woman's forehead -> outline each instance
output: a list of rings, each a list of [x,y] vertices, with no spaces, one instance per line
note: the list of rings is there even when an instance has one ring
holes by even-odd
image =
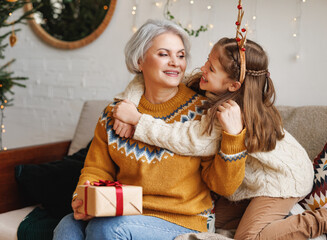
[[[152,41],[152,46],[156,46],[158,45],[169,48],[184,48],[184,45],[182,40],[180,36],[174,33],[170,32],[166,32],[164,33],[159,35],[155,37]]]

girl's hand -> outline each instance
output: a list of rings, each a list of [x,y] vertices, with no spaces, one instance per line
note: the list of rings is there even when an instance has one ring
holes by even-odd
[[[121,137],[130,138],[133,136],[135,130],[133,125],[125,123],[115,118],[113,128],[114,129],[116,134],[117,134]]]
[[[234,135],[238,135],[243,129],[243,121],[240,107],[239,106],[236,102],[232,100],[228,100],[220,105],[219,107],[218,105],[217,117],[224,131],[230,134]]]
[[[74,216],[75,220],[82,220],[87,221],[93,218],[93,216],[88,215],[81,213],[78,212],[78,208],[79,208],[83,205],[83,201],[81,199],[77,199],[76,197],[76,199],[72,201],[71,205],[74,213]],[[87,181],[83,184],[86,185],[90,185],[90,183],[91,182]]]
[[[135,126],[138,122],[141,117],[141,113],[139,112],[138,111],[136,107],[132,102],[127,99],[126,99],[116,104],[113,110],[113,116],[121,121]]]

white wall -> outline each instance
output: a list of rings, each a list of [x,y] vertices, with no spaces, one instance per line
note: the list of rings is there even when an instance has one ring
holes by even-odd
[[[26,76],[30,78],[26,82],[27,88],[14,88],[14,106],[5,109],[5,127],[6,131],[3,135],[3,145],[9,148],[71,139],[73,135],[83,102],[89,99],[111,99],[117,93],[122,91],[132,77],[125,68],[123,50],[127,41],[132,34],[133,18],[131,14],[133,4],[138,3],[137,13],[135,22],[138,27],[148,18],[163,18],[163,6],[159,8],[155,6],[155,1],[145,0],[118,0],[115,13],[109,25],[103,34],[94,42],[89,45],[77,50],[62,50],[51,47],[42,42],[32,31],[29,26],[21,26],[22,31],[18,33],[18,41],[15,47],[5,50],[6,60],[13,58],[17,60],[11,67],[16,76]],[[325,72],[327,68],[327,32],[324,27],[327,4],[327,0],[308,0],[304,3],[299,0],[248,0],[243,2],[246,13],[245,17],[253,32],[248,37],[259,42],[268,52],[270,59],[270,70],[277,92],[277,104],[297,106],[306,105],[327,105],[327,78]],[[214,29],[201,34],[198,38],[192,38],[192,61],[187,72],[204,63],[210,50],[209,41],[214,42],[223,36],[234,37],[235,33],[235,23],[237,12],[237,0],[195,0],[195,5],[191,6],[188,0],[178,0],[171,7],[171,11],[183,24],[192,23],[195,29],[202,24],[213,23]],[[300,15],[301,19],[296,23],[292,22],[293,18]],[[293,31],[298,31],[298,38],[292,37]],[[300,53],[300,59],[295,60],[296,53]],[[210,11],[205,7],[209,4],[213,7]],[[251,20],[254,14],[258,16],[256,20]],[[1,60],[1,65],[5,62]]]

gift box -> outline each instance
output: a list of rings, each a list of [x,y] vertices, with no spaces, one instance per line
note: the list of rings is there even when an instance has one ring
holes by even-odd
[[[118,182],[102,181],[101,179],[100,181],[91,185],[81,185],[77,186],[76,192],[78,197],[76,198],[83,200],[83,205],[79,208],[79,212],[89,215],[94,216],[100,217],[109,216],[132,215],[142,215],[142,187],[138,186],[123,185]]]

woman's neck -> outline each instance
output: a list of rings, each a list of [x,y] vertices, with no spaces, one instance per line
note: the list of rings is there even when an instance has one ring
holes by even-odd
[[[144,96],[150,103],[155,104],[160,104],[166,102],[172,98],[177,94],[178,90],[178,85],[177,87],[169,88],[156,88],[149,86],[145,85],[145,91]]]

